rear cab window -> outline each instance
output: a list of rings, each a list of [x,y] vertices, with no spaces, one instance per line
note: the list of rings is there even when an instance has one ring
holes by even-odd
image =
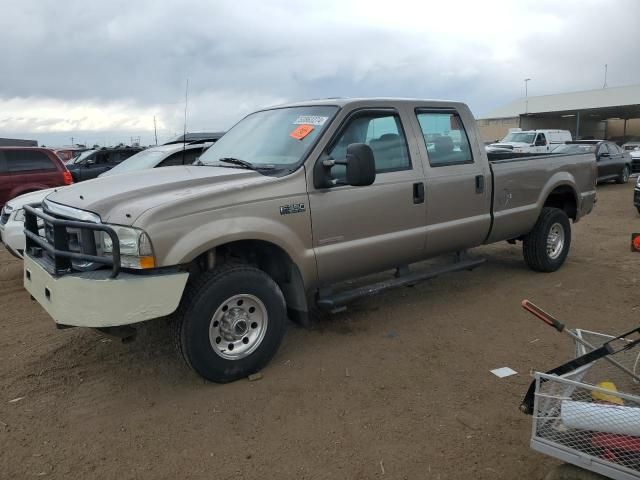
[[[28,150],[16,150],[12,151],[4,151],[9,172],[14,173],[45,171],[57,171],[57,167],[49,157],[44,152]]]
[[[416,114],[427,152],[429,162],[432,167],[474,163],[468,137],[459,114],[454,111],[432,111],[417,109]]]

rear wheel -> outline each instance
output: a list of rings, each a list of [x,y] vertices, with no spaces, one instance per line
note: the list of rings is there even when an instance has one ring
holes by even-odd
[[[525,261],[532,270],[543,272],[552,272],[558,270],[564,262],[569,251],[571,240],[571,229],[568,216],[564,211],[556,208],[544,207],[534,227],[525,237],[523,243],[523,252]]]
[[[620,184],[624,184],[628,182],[630,175],[630,170],[629,168],[626,164],[619,176],[616,180],[616,183]]]
[[[187,364],[203,377],[213,382],[224,383],[239,379],[257,372],[267,364],[276,352],[285,334],[287,318],[285,302],[280,288],[265,272],[253,267],[241,265],[224,267],[203,274],[187,287],[175,322],[175,344]]]

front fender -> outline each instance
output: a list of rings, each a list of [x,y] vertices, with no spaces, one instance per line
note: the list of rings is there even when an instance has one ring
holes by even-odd
[[[170,265],[187,264],[203,253],[218,246],[241,240],[259,240],[271,243],[285,251],[300,270],[305,285],[314,285],[317,281],[316,266],[311,237],[311,228],[309,212],[299,214],[289,215],[274,218],[257,214],[240,216],[236,215],[230,216],[219,214],[212,219],[188,230],[183,230],[182,234],[175,237],[175,242],[166,244],[167,248],[165,253],[158,256],[159,265]],[[149,232],[153,240],[155,232]],[[162,252],[164,248],[156,250]]]

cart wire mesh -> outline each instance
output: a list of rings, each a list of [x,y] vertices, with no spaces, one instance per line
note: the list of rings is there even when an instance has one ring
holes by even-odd
[[[640,377],[640,348],[631,348],[598,360],[561,376],[536,373],[536,384],[533,429],[531,447],[537,450],[589,470],[603,474],[615,479],[640,479],[640,383],[635,379]],[[615,337],[584,330],[574,330],[583,343],[576,342],[576,356],[582,355]],[[617,346],[623,346],[629,340],[619,339]]]

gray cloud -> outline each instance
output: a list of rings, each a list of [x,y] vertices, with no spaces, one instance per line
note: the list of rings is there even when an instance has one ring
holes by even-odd
[[[131,118],[122,121],[129,131],[149,133],[149,115],[157,114],[163,136],[181,130],[185,80],[190,79],[189,129],[223,129],[254,108],[283,101],[332,96],[398,96],[459,99],[470,104],[477,116],[524,93],[522,79],[531,76],[530,94],[542,94],[601,87],[603,65],[609,63],[609,86],[640,82],[640,27],[640,2],[632,0],[606,1],[536,1],[455,2],[450,5],[433,5],[429,2],[323,2],[313,5],[281,1],[210,2],[193,0],[177,2],[127,1],[91,2],[81,1],[25,0],[4,6],[0,24],[0,102],[26,98],[25,105],[37,112],[41,101],[61,101],[63,111],[76,103],[99,106],[121,105]],[[14,112],[4,117],[0,112],[0,131],[39,132],[65,124],[65,138],[71,128],[88,135],[92,132],[118,132],[110,122],[90,122],[81,114],[65,123],[48,118],[12,123],[7,117],[33,118],[33,114]],[[144,122],[132,117],[146,115]]]

